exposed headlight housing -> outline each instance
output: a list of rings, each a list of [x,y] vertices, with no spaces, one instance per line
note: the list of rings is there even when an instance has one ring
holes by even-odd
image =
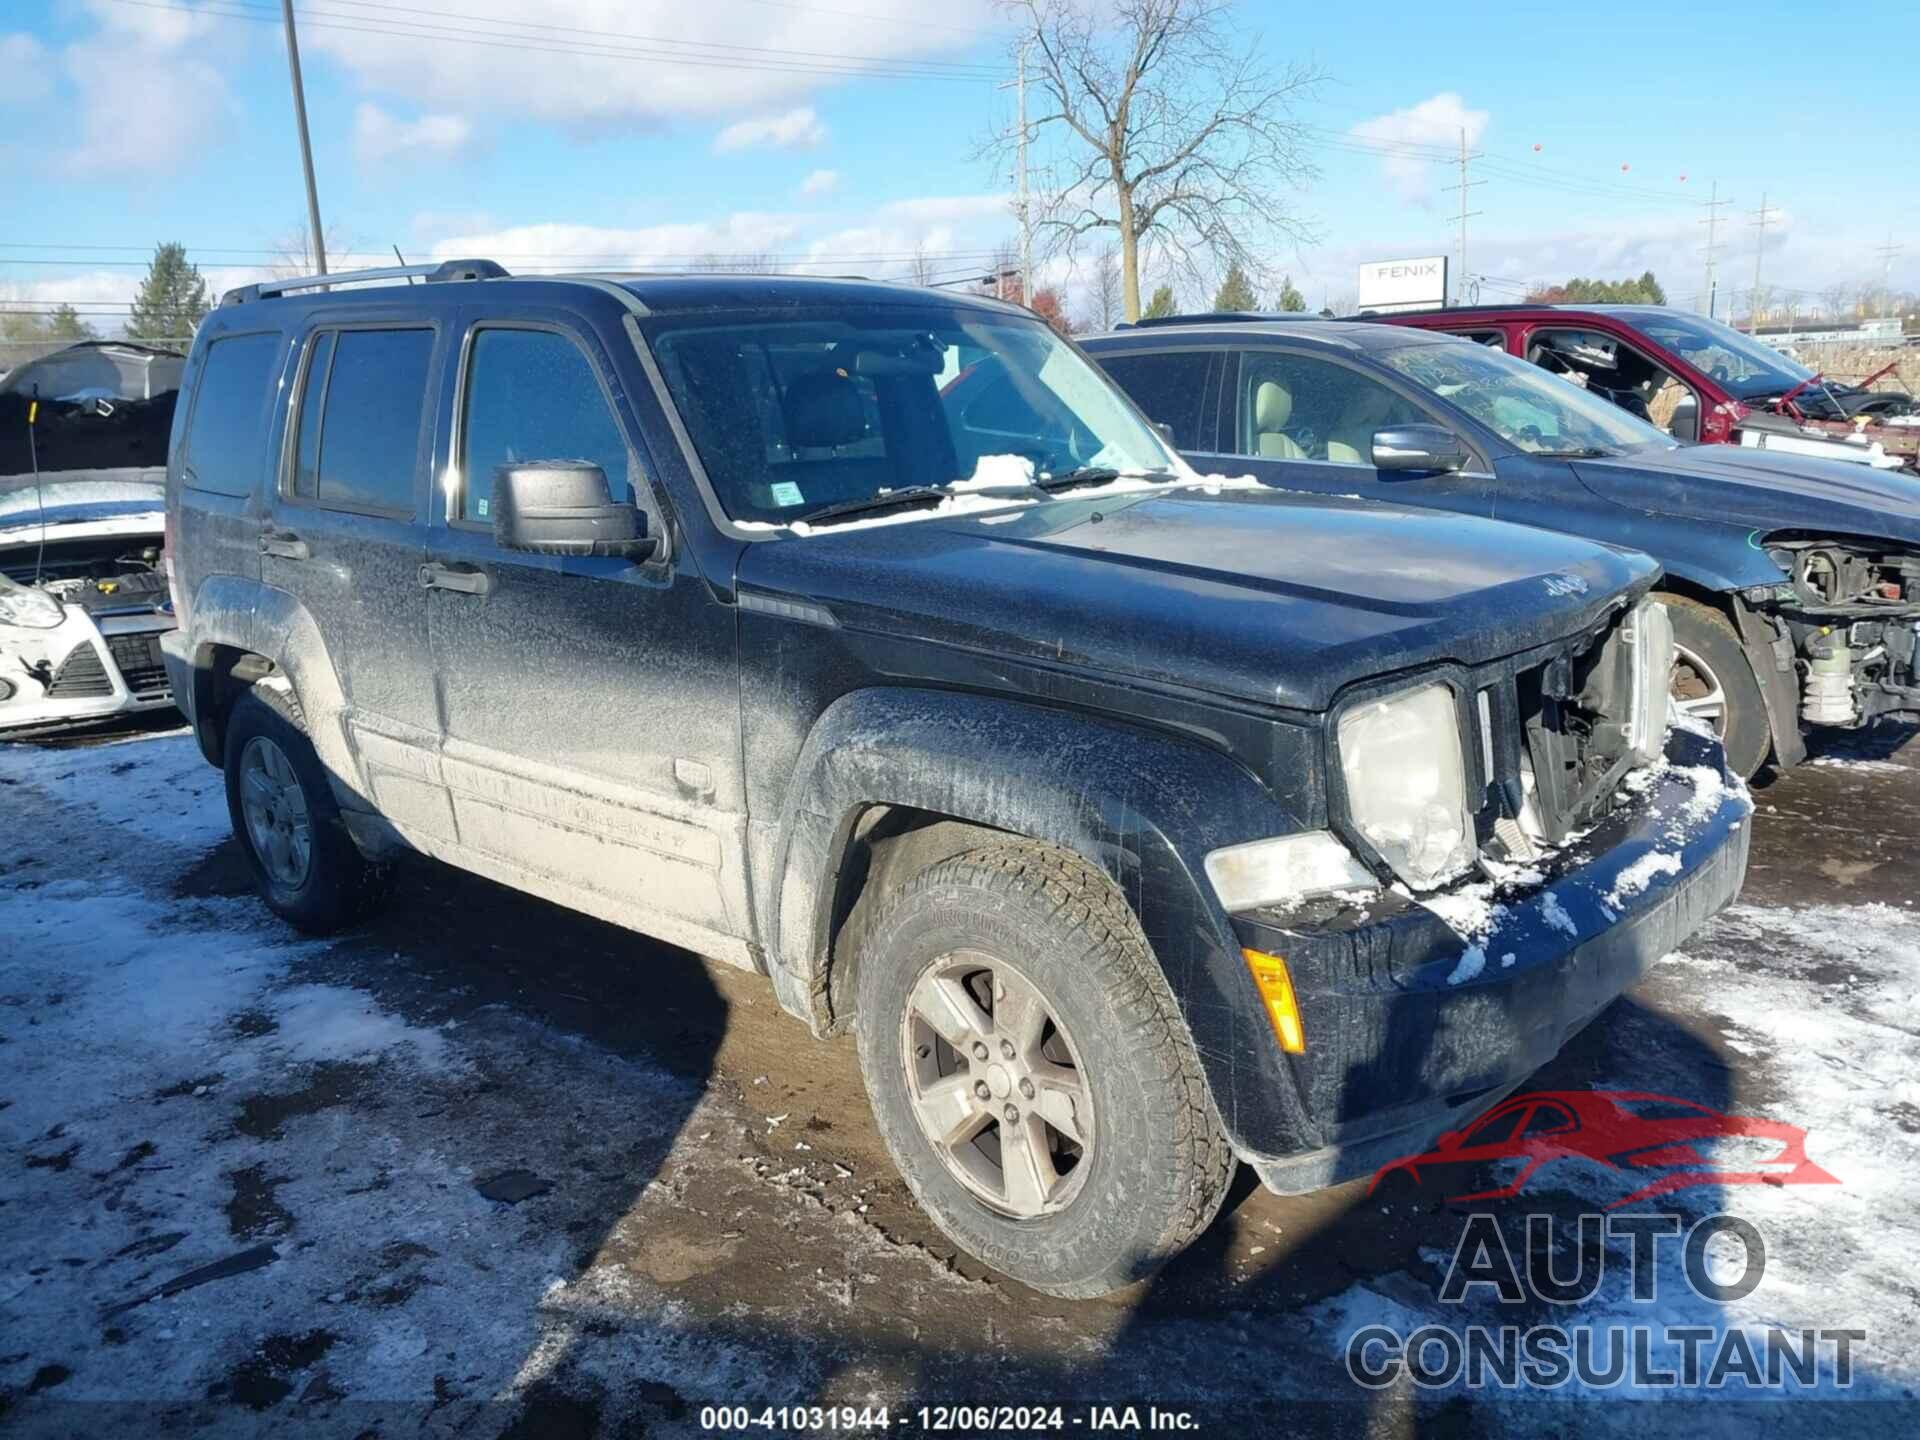
[[[1235,913],[1267,906],[1289,907],[1318,896],[1351,891],[1375,891],[1379,881],[1336,836],[1326,831],[1314,831],[1225,847],[1207,855],[1204,869],[1225,909]]]
[[[1463,749],[1454,693],[1445,685],[1433,683],[1350,707],[1338,721],[1338,745],[1350,819],[1356,828],[1407,884],[1420,891],[1433,888],[1465,870],[1475,858],[1475,835],[1468,803]]]
[[[1644,763],[1652,763],[1664,755],[1671,693],[1671,677],[1675,654],[1673,626],[1666,604],[1650,599],[1643,599],[1628,616],[1620,638],[1632,647],[1632,687],[1627,736],[1635,757]]]
[[[64,623],[65,613],[58,601],[44,591],[20,585],[0,574],[0,625],[31,629],[53,629]]]

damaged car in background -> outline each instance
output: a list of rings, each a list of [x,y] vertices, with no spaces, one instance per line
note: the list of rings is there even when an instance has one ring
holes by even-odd
[[[1783,766],[1806,757],[1803,727],[1864,728],[1882,717],[1920,714],[1915,638],[1920,637],[1920,479],[1903,472],[1744,447],[1684,444],[1613,403],[1467,335],[1349,321],[1291,320],[1230,321],[1195,315],[1150,322],[1082,342],[1155,420],[1173,425],[1180,447],[1206,466],[1243,465],[1264,482],[1286,490],[1336,494],[1515,521],[1645,551],[1665,567],[1659,590],[1671,612],[1677,645],[1672,696],[1681,710],[1712,725],[1737,772],[1750,777],[1771,755]]]
[[[1891,364],[1853,384],[1822,374],[1760,339],[1700,314],[1668,306],[1518,304],[1458,307],[1380,315],[1371,319],[1458,335],[1527,360],[1584,387],[1685,442],[1738,446],[1920,474],[1920,418],[1912,394],[1872,388],[1896,370]]]
[[[21,366],[0,382],[0,737],[18,737],[170,706],[172,698],[157,640],[175,625],[162,566],[165,458],[182,358],[134,344],[81,344]]]

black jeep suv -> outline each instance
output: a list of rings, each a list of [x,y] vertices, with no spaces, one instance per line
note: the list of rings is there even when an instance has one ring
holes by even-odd
[[[913,1191],[956,1243],[1025,1282],[1061,1295],[1094,1295],[1142,1276],[1209,1225],[1239,1158],[1286,1192],[1357,1176],[1490,1106],[1739,890],[1750,807],[1710,735],[1667,722],[1670,632],[1644,555],[1464,516],[1439,520],[1195,474],[1096,367],[1027,312],[995,302],[864,282],[762,277],[514,278],[485,261],[436,268],[264,285],[229,295],[196,337],[171,447],[167,502],[178,625],[167,659],[207,759],[225,768],[234,825],[269,905],[299,926],[325,931],[366,910],[383,884],[382,858],[409,848],[767,975],[781,1004],[819,1033],[853,1027],[878,1127]]]

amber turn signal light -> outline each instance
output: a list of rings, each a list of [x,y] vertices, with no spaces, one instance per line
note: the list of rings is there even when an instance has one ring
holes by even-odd
[[[1286,963],[1281,957],[1244,947],[1242,953],[1260,993],[1275,1034],[1283,1051],[1293,1054],[1304,1053],[1304,1035],[1294,990]]]

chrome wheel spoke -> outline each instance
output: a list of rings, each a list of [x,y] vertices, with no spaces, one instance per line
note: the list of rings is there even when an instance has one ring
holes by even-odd
[[[944,1078],[926,1087],[915,1099],[915,1107],[922,1126],[935,1143],[950,1148],[967,1143],[978,1136],[991,1118],[972,1090],[975,1083],[968,1074],[962,1072]]]
[[[1071,1141],[1084,1145],[1089,1137],[1083,1132],[1081,1116],[1088,1106],[1082,1079],[1077,1070],[1044,1060],[1033,1065],[1031,1076],[1037,1091],[1033,1105],[1045,1123]]]
[[[1005,966],[994,971],[994,1004],[993,1029],[996,1039],[1011,1043],[1015,1056],[1026,1057],[1036,1056],[1048,1016],[1046,1004],[1038,990],[1022,976]]]
[[[1000,1144],[1007,1207],[1018,1216],[1033,1216],[1043,1212],[1059,1179],[1046,1145],[1043,1127],[1031,1116],[999,1126]]]
[[[961,1055],[968,1055],[970,1044],[980,1038],[988,1018],[959,980],[950,976],[931,976],[916,988],[913,1003],[914,1013]]]

